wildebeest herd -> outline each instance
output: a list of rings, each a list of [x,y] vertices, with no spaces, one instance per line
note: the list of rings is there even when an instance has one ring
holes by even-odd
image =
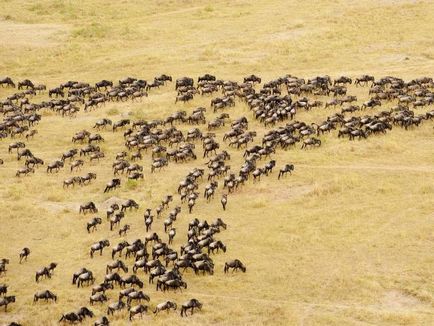
[[[197,96],[211,97],[209,108],[197,107],[190,113],[182,109],[158,120],[142,120],[122,119],[115,122],[105,116],[88,127],[99,133],[79,129],[71,138],[72,148],[66,148],[57,160],[47,163],[28,148],[28,141],[39,136],[36,127],[48,110],[61,116],[74,118],[82,109],[85,113],[100,108],[109,102],[137,101],[172,82],[172,77],[164,74],[151,81],[129,77],[118,81],[103,80],[93,84],[76,81],[69,81],[48,89],[48,100],[34,101],[34,96],[42,97],[48,88],[44,85],[37,85],[28,79],[15,83],[9,76],[0,80],[0,87],[19,89],[0,102],[0,112],[4,115],[0,127],[0,139],[14,138],[5,155],[17,155],[17,161],[24,160],[24,166],[16,171],[16,177],[29,176],[39,172],[38,167],[46,164],[46,173],[57,173],[68,165],[70,173],[80,170],[93,161],[107,160],[110,153],[104,153],[101,148],[104,138],[99,132],[117,133],[124,143],[125,150],[114,154],[113,177],[101,191],[107,193],[123,186],[125,180],[143,180],[145,167],[138,163],[148,156],[151,161],[149,171],[155,174],[171,165],[197,161],[201,157],[206,160],[206,169],[197,167],[190,171],[156,208],[146,207],[143,216],[143,237],[132,240],[124,239],[132,226],[121,223],[132,210],[138,210],[144,205],[132,199],[110,204],[104,218],[95,215],[102,212],[93,200],[80,204],[77,214],[93,214],[84,227],[89,234],[96,234],[98,227],[107,224],[111,230],[117,229],[121,241],[112,244],[108,239],[95,239],[88,252],[89,260],[110,250],[112,261],[106,265],[106,274],[96,283],[98,276],[88,269],[81,266],[72,276],[72,284],[78,288],[92,286],[88,305],[107,304],[106,316],[102,316],[94,325],[109,325],[109,316],[127,309],[129,321],[151,311],[142,301],[150,302],[151,298],[142,290],[144,286],[143,275],[148,275],[148,284],[155,284],[155,291],[181,291],[188,288],[183,275],[189,269],[196,274],[213,275],[216,270],[212,255],[227,251],[226,245],[216,237],[228,227],[220,217],[212,221],[192,219],[185,231],[186,241],[178,250],[172,247],[174,238],[182,232],[174,227],[186,203],[190,215],[201,197],[210,202],[220,190],[223,211],[230,207],[229,196],[251,179],[253,185],[264,177],[271,175],[277,163],[272,156],[297,145],[303,150],[322,146],[321,136],[333,132],[338,138],[363,139],[387,133],[395,127],[410,130],[434,118],[434,110],[418,113],[420,107],[428,107],[434,103],[434,84],[432,78],[426,77],[406,81],[390,76],[378,79],[368,75],[356,77],[352,86],[368,90],[369,99],[359,104],[357,96],[348,94],[353,78],[344,75],[333,80],[330,76],[319,76],[308,80],[288,75],[263,83],[261,78],[254,75],[246,76],[242,83],[229,80],[220,80],[208,73],[196,79],[185,77],[175,80],[175,105],[191,101]],[[299,110],[324,110],[330,107],[340,107],[340,112],[329,116],[324,121],[308,122],[294,120]],[[250,129],[247,116],[231,119],[231,107],[244,104],[250,115],[267,129],[260,141],[255,141],[260,132]],[[73,323],[94,317],[92,310],[85,306],[59,316],[59,321]],[[63,188],[82,187],[97,179],[97,172],[88,172],[80,176],[73,176],[63,181]],[[0,284],[0,305],[5,311],[17,300],[27,300],[8,294],[10,285]],[[192,315],[196,308],[202,309],[202,302],[193,298],[180,305],[180,316]],[[58,263],[51,263],[35,272],[35,282],[52,278]],[[232,259],[219,268],[220,272],[239,271],[246,272],[246,267],[240,259]],[[32,301],[62,301],[53,290],[36,291]],[[177,303],[171,300],[155,304],[153,313],[178,309]],[[167,216],[163,221],[164,235],[152,231],[153,222],[166,212]],[[294,164],[283,162],[276,179],[280,179],[294,171]],[[228,164],[234,154],[245,160],[238,170]],[[0,276],[6,274],[11,258],[2,258],[0,262]],[[31,255],[31,250],[26,247],[19,254],[19,263],[25,263]],[[117,287],[120,293],[115,299],[107,294]],[[223,138],[219,140],[215,131],[226,127]],[[191,126],[185,133],[178,126]],[[217,115],[214,119],[209,119],[209,111]],[[260,165],[261,159],[270,159],[266,164]],[[379,112],[372,110],[378,107],[385,108]]]

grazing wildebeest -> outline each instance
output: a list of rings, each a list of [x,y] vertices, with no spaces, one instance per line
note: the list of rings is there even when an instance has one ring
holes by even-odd
[[[28,149],[24,149],[22,150],[20,152],[20,149],[17,153],[17,160],[19,160],[23,157],[25,157],[29,158],[33,157],[33,156],[32,152]]]
[[[239,269],[243,271],[244,273],[246,272],[246,268],[240,260],[236,259],[225,263],[224,272],[225,273],[227,273],[231,267],[232,268],[234,272],[235,271]]]
[[[142,304],[139,304],[139,305],[132,307],[129,310],[129,320],[132,321],[133,317],[138,314],[140,314],[141,319],[144,312],[145,314],[148,310],[148,307]]]
[[[32,157],[28,159],[27,159],[25,163],[26,166],[29,167],[34,167],[36,165],[44,165],[44,161],[41,159],[36,157]]]
[[[87,223],[87,229],[88,233],[97,229],[97,225],[101,224],[102,223],[102,219],[99,217],[95,217]]]
[[[120,187],[121,183],[121,180],[117,178],[116,179],[112,179],[109,183],[108,182],[104,191],[104,193],[109,192],[109,191],[118,187]]]
[[[7,311],[7,307],[10,303],[14,303],[16,299],[16,297],[14,296],[6,296],[2,298],[0,298],[0,307],[3,306],[5,307],[5,312]]]
[[[39,282],[39,279],[44,276],[44,277],[49,278],[51,278],[51,273],[49,269],[50,268],[45,267],[41,269],[37,271],[36,270],[35,277],[36,282]]]
[[[199,302],[199,300],[193,298],[193,299],[188,300],[188,301],[183,303],[181,307],[181,317],[186,316],[187,316],[187,311],[190,310],[192,316],[195,308],[198,308],[200,311],[202,308],[202,303]]]
[[[95,320],[94,326],[109,326],[110,324],[110,323],[107,317],[105,316],[104,316],[100,318],[96,321]]]
[[[2,79],[0,79],[0,84],[3,88],[4,85],[13,87],[14,88],[16,87],[14,82],[13,81],[10,77],[6,77]]]
[[[170,310],[171,309],[176,310],[177,308],[177,306],[175,302],[171,301],[166,301],[161,303],[156,306],[154,311],[153,312],[154,314],[158,314],[160,311],[164,311],[165,309],[168,313]]]
[[[224,251],[222,252],[226,252],[226,246],[219,240],[217,241],[215,241],[209,244],[208,249],[208,253],[214,253],[214,251],[220,252],[219,251],[220,249]]]
[[[78,276],[76,282],[77,280],[77,287],[78,289],[81,285],[82,287],[85,282],[88,286],[91,282],[91,284],[94,284],[95,280],[95,277],[94,277],[92,272],[90,271],[83,273]]]
[[[128,246],[129,246],[129,243],[126,241],[122,241],[112,248],[112,259],[114,259],[114,255],[115,257],[116,253],[120,253],[119,254],[120,257],[122,254],[123,249]]]
[[[110,244],[109,240],[105,239],[106,240],[101,240],[91,246],[90,251],[90,256],[92,259],[95,251],[100,251],[100,255],[102,255],[102,252],[104,248],[110,246]]]
[[[25,79],[25,80],[18,82],[17,87],[18,85],[18,89],[21,89],[25,87],[26,89],[31,88],[33,89],[35,85],[34,85],[32,81],[28,79]]]
[[[121,287],[125,287],[128,284],[132,286],[132,285],[136,285],[140,287],[138,288],[143,288],[143,282],[135,275],[131,275],[124,278],[122,278],[120,283]]]
[[[61,318],[60,318],[59,322],[66,321],[64,322],[68,322],[72,324],[77,322],[81,322],[83,319],[84,318],[74,312],[69,312],[71,313],[62,314]]]
[[[35,293],[34,296],[34,300],[32,301],[36,302],[41,299],[43,299],[47,302],[48,300],[52,300],[55,302],[57,302],[57,296],[52,292],[48,290],[44,290],[46,291],[40,291]]]
[[[26,248],[23,248],[19,255],[20,261],[20,265],[22,261],[24,259],[26,262],[27,260],[27,258],[30,254],[30,249],[28,247],[24,247]]]
[[[301,148],[302,149],[307,149],[309,145],[310,146],[318,146],[318,148],[321,144],[321,140],[313,137],[312,137],[304,140],[302,145]]]
[[[59,172],[59,169],[64,167],[64,162],[60,160],[56,160],[56,161],[51,163],[47,165],[47,173],[49,172],[51,173],[54,169],[57,172]]]
[[[285,175],[286,173],[290,173],[290,175],[293,170],[294,172],[294,165],[292,164],[286,164],[282,169],[281,168],[279,172],[278,179],[279,179]]]
[[[113,269],[117,269],[117,270],[121,269],[126,273],[128,272],[128,268],[123,261],[119,260],[115,260],[117,261],[112,262],[108,264],[107,264],[106,268],[106,272],[107,274],[112,272]]]
[[[137,301],[141,302],[141,300],[144,300],[148,302],[150,301],[150,297],[142,291],[135,291],[135,290],[133,291],[128,293],[127,296],[127,304],[130,305],[133,300],[137,300]]]
[[[98,210],[93,202],[87,202],[84,204],[80,205],[79,212],[80,213],[86,214],[89,211],[93,213],[97,213],[98,211]]]
[[[117,302],[109,304],[107,311],[107,315],[113,314],[111,315],[113,315],[115,311],[119,311],[125,308],[126,306],[124,302],[120,300]]]
[[[97,285],[92,288],[92,295],[93,295],[99,292],[105,293],[106,290],[110,289],[114,289],[114,288],[113,284],[106,282],[104,282]]]
[[[139,204],[135,201],[133,199],[129,199],[122,203],[121,207],[121,211],[125,211],[128,207],[130,209],[134,208],[137,209],[139,208]]]
[[[243,78],[244,83],[250,82],[254,83],[258,82],[256,83],[261,83],[261,78],[252,74],[252,75]]]
[[[108,301],[108,300],[107,296],[103,293],[99,293],[91,295],[89,299],[89,303],[92,305],[96,302],[100,303],[104,303],[104,302]]]

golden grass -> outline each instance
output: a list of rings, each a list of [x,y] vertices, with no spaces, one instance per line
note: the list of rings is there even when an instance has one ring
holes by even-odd
[[[204,302],[203,312],[183,320],[176,314],[144,317],[144,322],[181,324],[360,325],[366,324],[403,325],[429,325],[434,323],[432,269],[434,186],[434,155],[432,122],[427,122],[419,128],[407,131],[396,128],[386,135],[353,142],[338,139],[335,134],[322,137],[323,145],[320,149],[280,151],[275,155],[279,167],[288,161],[295,164],[295,174],[278,182],[276,173],[254,185],[252,181],[229,199],[228,211],[222,212],[218,198],[209,203],[199,200],[192,215],[187,214],[185,205],[176,226],[178,233],[173,246],[184,244],[186,224],[194,217],[211,220],[221,216],[230,227],[217,236],[228,246],[228,253],[214,256],[217,269],[214,276],[200,277],[187,272],[188,289],[182,293],[164,295],[146,284],[144,290],[151,295],[151,307],[169,297],[179,303],[193,296]],[[117,79],[130,75],[149,79],[160,73],[194,76],[208,72],[223,78],[240,80],[243,75],[258,73],[266,80],[288,73],[308,77],[326,73],[333,75],[371,73],[377,76],[394,75],[411,78],[432,73],[434,66],[433,40],[428,31],[432,30],[434,5],[429,1],[323,1],[319,2],[251,1],[142,1],[114,2],[49,0],[35,4],[24,1],[0,1],[1,26],[18,34],[3,34],[0,39],[0,71],[17,79],[28,78],[50,86],[71,79],[94,82],[102,78]],[[203,165],[204,160],[176,165],[155,174],[149,172],[150,158],[148,154],[141,162],[145,167],[145,179],[136,183],[124,182],[121,188],[109,194],[102,194],[103,186],[112,176],[111,163],[115,153],[124,149],[121,133],[102,131],[107,158],[98,163],[86,163],[81,173],[97,172],[97,180],[87,187],[62,190],[62,180],[72,175],[66,170],[47,176],[43,168],[30,177],[14,178],[15,170],[23,164],[7,153],[8,140],[0,142],[0,154],[5,163],[0,169],[1,226],[0,231],[0,257],[12,258],[8,274],[0,279],[18,299],[8,313],[0,312],[0,324],[15,320],[27,325],[55,325],[62,314],[88,303],[89,288],[77,289],[70,284],[71,274],[84,265],[97,273],[97,281],[102,279],[110,252],[89,260],[88,249],[94,241],[108,237],[113,245],[120,240],[116,232],[110,232],[106,223],[89,236],[84,225],[92,216],[78,215],[78,205],[91,199],[99,204],[112,197],[136,199],[141,205],[140,211],[128,213],[124,223],[132,224],[129,240],[144,236],[142,213],[145,207],[155,207],[164,195],[174,192],[178,181],[191,169]],[[28,141],[28,148],[49,163],[67,149],[81,146],[71,144],[70,138],[76,131],[90,128],[97,119],[107,116],[116,121],[124,117],[155,119],[180,109],[191,110],[200,105],[209,105],[210,98],[198,97],[190,105],[174,104],[173,84],[153,92],[141,102],[114,103],[71,119],[45,113],[34,140]],[[251,129],[258,130],[258,140],[267,131],[252,118],[245,104],[238,103],[230,112],[231,118],[248,115]],[[247,274],[222,275],[223,262],[238,257],[247,264]],[[49,288],[60,296],[57,304],[32,304],[33,292]],[[296,115],[298,120],[317,123],[337,110],[316,109]],[[52,279],[34,283],[34,272],[52,261],[60,263]],[[27,263],[18,265],[17,255],[23,246],[31,247],[32,253]],[[243,163],[238,150],[229,149],[232,155],[231,166],[236,169]],[[127,324],[124,314],[110,318],[117,325]],[[351,88],[351,93],[366,99],[366,90]],[[105,313],[105,306],[93,306],[98,315]],[[157,220],[154,227],[161,234],[163,224]],[[0,88],[0,97],[4,98],[10,91]],[[54,33],[41,32],[41,24],[50,31],[59,30]],[[115,299],[117,295],[115,290],[109,297]],[[217,132],[220,137],[227,128]]]

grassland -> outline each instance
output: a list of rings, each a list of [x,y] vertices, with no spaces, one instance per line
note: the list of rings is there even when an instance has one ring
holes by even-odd
[[[255,184],[251,183],[229,198],[228,210],[223,212],[217,199],[208,204],[201,200],[190,217],[184,210],[176,224],[179,233],[174,242],[175,248],[185,242],[184,229],[193,217],[211,220],[221,216],[230,227],[217,236],[228,246],[228,252],[214,257],[218,271],[212,276],[199,277],[187,272],[188,289],[181,294],[164,295],[145,285],[152,306],[169,297],[179,302],[194,296],[204,302],[203,312],[183,320],[177,315],[145,316],[144,322],[162,324],[374,325],[432,325],[434,321],[433,249],[434,239],[434,139],[432,122],[427,122],[420,127],[407,131],[396,128],[386,135],[353,142],[338,139],[335,134],[322,137],[323,146],[317,150],[277,152],[278,167],[290,161],[296,168],[294,175],[278,182],[275,174]],[[434,41],[430,33],[434,28],[434,4],[429,1],[264,1],[131,1],[104,2],[93,1],[0,1],[0,73],[18,79],[27,78],[52,86],[70,79],[95,82],[103,78],[116,80],[129,75],[150,79],[157,74],[168,73],[177,77],[213,73],[222,78],[240,80],[245,74],[256,73],[267,80],[287,73],[307,77],[328,73],[333,76],[370,73],[376,76],[393,75],[409,79],[434,72]],[[8,313],[0,312],[0,324],[15,320],[27,325],[55,325],[61,314],[88,304],[89,288],[76,290],[70,283],[71,274],[83,265],[96,272],[98,281],[102,278],[109,256],[107,252],[91,261],[88,257],[88,247],[96,240],[107,238],[114,244],[120,240],[104,223],[95,234],[88,235],[84,227],[89,218],[78,215],[78,204],[91,199],[100,204],[113,196],[124,199],[133,198],[142,205],[139,211],[128,214],[125,222],[133,225],[128,240],[144,236],[142,213],[145,207],[156,207],[164,195],[174,192],[177,182],[192,168],[202,165],[203,160],[179,165],[172,164],[163,172],[152,174],[146,169],[144,181],[126,184],[108,196],[101,193],[105,183],[112,177],[111,166],[113,154],[124,149],[120,133],[101,132],[106,141],[102,146],[108,157],[99,163],[86,163],[82,172],[97,172],[97,181],[84,188],[63,190],[61,184],[70,174],[66,170],[48,177],[43,169],[30,177],[14,178],[15,171],[22,164],[6,152],[8,142],[0,141],[0,157],[6,161],[0,168],[0,257],[12,258],[8,273],[0,282],[10,284],[10,292],[17,295],[17,304],[11,305]],[[69,140],[76,131],[90,128],[97,119],[107,116],[115,121],[125,117],[155,119],[179,109],[191,110],[200,105],[209,105],[209,98],[198,97],[188,105],[174,104],[173,84],[152,93],[142,102],[107,105],[87,114],[82,112],[72,119],[45,113],[34,140],[28,141],[28,148],[48,162],[57,159],[62,152],[75,146]],[[223,262],[238,257],[247,264],[247,274],[222,275]],[[60,265],[51,280],[34,283],[34,271],[54,260]],[[60,296],[57,304],[32,304],[33,292],[50,288]],[[245,115],[260,138],[267,130],[253,120],[245,104],[238,103],[230,114],[233,119]],[[336,111],[331,108],[298,113],[297,120],[317,122]],[[31,247],[32,253],[27,263],[19,265],[17,256],[23,246]],[[242,161],[239,151],[231,149],[231,166],[238,168]],[[111,317],[114,325],[126,324],[126,315]],[[350,93],[366,99],[366,90],[352,88]],[[10,90],[0,89],[0,99],[10,94]],[[104,314],[104,306],[94,306],[93,311]],[[151,162],[147,155],[141,163],[147,168]],[[155,228],[161,234],[163,224],[157,221]]]

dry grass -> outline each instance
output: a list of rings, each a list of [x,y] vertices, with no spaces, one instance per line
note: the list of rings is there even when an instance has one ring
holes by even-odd
[[[203,312],[183,320],[178,315],[145,316],[145,322],[182,324],[359,325],[371,324],[398,325],[430,325],[434,323],[432,269],[434,186],[434,152],[432,123],[427,122],[419,128],[407,131],[396,128],[386,135],[358,142],[339,140],[336,135],[322,137],[323,145],[319,150],[277,152],[278,167],[289,161],[296,165],[295,174],[278,183],[276,173],[253,186],[252,182],[229,199],[228,211],[222,212],[218,198],[208,204],[201,200],[190,217],[184,209],[175,226],[181,231],[193,217],[211,220],[222,216],[230,228],[217,236],[228,246],[228,253],[215,256],[217,271],[212,277],[199,277],[187,272],[188,290],[180,294],[164,295],[145,284],[145,291],[151,295],[151,306],[167,298],[180,302],[193,296],[204,302]],[[0,1],[1,25],[6,32],[0,36],[0,71],[16,78],[28,78],[51,86],[71,78],[93,82],[103,78],[118,79],[131,74],[148,79],[160,73],[195,76],[209,71],[223,78],[240,79],[245,74],[258,73],[266,80],[287,73],[308,77],[326,73],[333,75],[371,73],[377,76],[389,74],[409,78],[432,73],[434,66],[433,42],[430,32],[434,27],[431,1],[298,1],[289,3],[285,1],[153,1],[120,1],[114,2],[49,0],[35,4],[24,1]],[[106,141],[103,146],[108,158],[98,163],[86,163],[81,173],[95,171],[98,175],[96,182],[84,188],[63,190],[60,183],[71,174],[66,170],[48,177],[42,168],[32,177],[14,178],[15,170],[21,165],[7,151],[8,142],[0,142],[0,154],[6,163],[0,168],[1,228],[0,257],[12,258],[8,273],[0,282],[10,284],[10,290],[18,299],[8,313],[0,312],[0,324],[16,320],[26,325],[55,325],[61,314],[88,303],[89,288],[78,290],[70,284],[71,273],[83,266],[93,269],[100,281],[109,258],[108,251],[92,260],[88,259],[88,247],[96,240],[108,237],[113,244],[120,240],[116,233],[111,233],[105,223],[91,236],[83,228],[90,216],[78,216],[78,204],[91,199],[100,204],[111,197],[132,198],[142,204],[139,211],[128,214],[125,222],[133,225],[128,240],[144,236],[142,216],[144,207],[156,207],[163,196],[174,191],[177,183],[191,168],[203,165],[203,160],[177,165],[156,174],[145,171],[145,180],[126,186],[108,195],[102,193],[103,186],[112,177],[110,166],[115,153],[124,149],[120,133],[101,132]],[[76,130],[89,129],[97,119],[107,116],[114,120],[127,116],[155,119],[181,108],[189,112],[195,107],[209,104],[209,98],[198,98],[188,105],[173,105],[174,91],[172,85],[151,93],[149,98],[137,103],[112,104],[72,119],[46,114],[38,127],[39,133],[27,146],[49,163],[67,149],[75,147],[69,140]],[[247,264],[247,274],[222,275],[223,262],[237,256]],[[33,292],[49,288],[60,296],[57,305],[32,304]],[[52,261],[60,263],[53,278],[35,284],[34,271]],[[239,103],[230,113],[232,119],[247,114],[252,128],[259,131],[258,139],[266,130],[253,121],[245,105]],[[300,120],[316,123],[337,110],[316,110],[296,116]],[[16,257],[23,246],[31,247],[32,253],[27,263],[19,265]],[[239,153],[231,148],[232,168],[238,168],[242,161]],[[112,317],[115,325],[126,324],[126,315]],[[179,232],[175,242],[176,248],[184,242],[185,234]],[[352,88],[351,93],[365,99],[363,91]],[[141,163],[147,168],[151,162],[148,154]],[[106,307],[94,306],[100,316]],[[0,88],[0,98],[11,92]],[[161,233],[161,222],[157,220],[155,228]]]

